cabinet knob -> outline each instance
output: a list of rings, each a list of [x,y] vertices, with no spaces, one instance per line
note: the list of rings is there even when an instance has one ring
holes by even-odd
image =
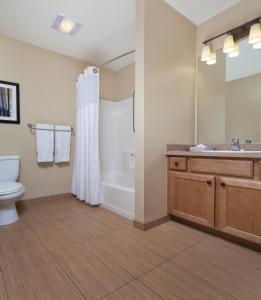
[[[227,185],[223,182],[221,182],[220,185],[221,187],[225,187]]]
[[[212,181],[210,180],[208,180],[207,183],[210,187],[212,185]]]
[[[177,162],[175,162],[175,166],[178,167],[179,165],[179,163]]]

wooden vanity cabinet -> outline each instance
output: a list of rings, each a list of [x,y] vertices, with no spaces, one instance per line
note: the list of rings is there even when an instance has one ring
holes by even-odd
[[[219,158],[169,157],[168,180],[168,210],[170,215],[208,227],[212,228],[216,231],[225,233],[261,245],[261,176],[260,161],[252,159],[221,159]],[[175,162],[179,161],[178,167],[186,165],[188,167],[178,169]]]
[[[170,171],[169,176],[169,200],[170,205],[169,210],[170,213],[182,218],[198,223],[205,226],[214,227],[214,212],[215,190],[215,181],[214,176],[176,172]]]
[[[252,181],[244,179],[238,179],[222,177],[217,179],[217,188],[215,214],[215,227],[219,230],[250,241],[261,244],[261,181]]]

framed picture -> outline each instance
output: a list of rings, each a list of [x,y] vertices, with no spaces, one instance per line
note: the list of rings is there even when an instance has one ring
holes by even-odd
[[[20,102],[19,104],[20,99],[19,88],[19,84],[10,82],[2,81],[0,81],[0,123],[9,123],[20,124]]]

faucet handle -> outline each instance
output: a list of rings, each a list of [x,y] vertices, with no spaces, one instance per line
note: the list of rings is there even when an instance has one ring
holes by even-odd
[[[231,145],[239,145],[240,143],[240,139],[237,137],[232,137],[231,141]]]

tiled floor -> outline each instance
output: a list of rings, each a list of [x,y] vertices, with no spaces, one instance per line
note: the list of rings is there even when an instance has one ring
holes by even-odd
[[[133,228],[131,222],[102,208],[88,206],[71,197],[60,199],[51,199],[43,202],[20,204],[20,221],[12,225],[0,228],[0,300],[46,299],[55,300],[61,299],[66,300],[82,299],[127,300],[132,299],[141,300],[174,299],[205,299],[209,300],[222,299],[228,299],[257,300],[261,299],[261,254],[208,235],[188,227],[173,222],[169,222],[146,232],[142,232]]]

